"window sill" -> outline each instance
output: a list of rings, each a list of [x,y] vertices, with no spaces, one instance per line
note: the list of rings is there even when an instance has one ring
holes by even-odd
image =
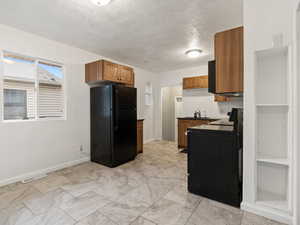
[[[0,122],[5,123],[23,123],[38,122],[54,121],[64,121],[68,120],[64,117],[60,118],[41,118],[37,119],[21,120],[3,120]]]

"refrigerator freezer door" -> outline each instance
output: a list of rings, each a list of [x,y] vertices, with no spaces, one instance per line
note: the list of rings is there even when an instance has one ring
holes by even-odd
[[[112,134],[112,86],[101,86],[99,87],[91,88],[90,95],[91,93],[91,161],[103,164],[107,166],[112,166],[112,148],[111,144]]]

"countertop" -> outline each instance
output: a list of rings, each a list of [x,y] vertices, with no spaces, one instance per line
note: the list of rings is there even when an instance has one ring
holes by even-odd
[[[234,131],[234,127],[232,126],[226,126],[210,125],[200,125],[202,126],[197,126],[188,128],[188,129],[197,130],[204,130],[219,131],[232,132]]]
[[[212,121],[221,120],[219,118],[215,118],[205,117],[198,118],[190,117],[179,117],[176,119],[181,120],[207,120],[205,121],[209,120],[207,121]]]

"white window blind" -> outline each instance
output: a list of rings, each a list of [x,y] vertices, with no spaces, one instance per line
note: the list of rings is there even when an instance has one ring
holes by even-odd
[[[62,117],[63,115],[63,94],[62,87],[60,86],[44,86],[40,85],[39,90],[39,116],[40,118],[51,117]]]
[[[39,118],[63,117],[63,111],[64,101],[62,81],[63,81],[63,70],[61,66],[56,65],[44,62],[39,62],[37,68],[39,84],[38,100]]]
[[[27,95],[27,99],[26,97],[27,103],[27,119],[34,119],[35,115],[35,109],[36,111],[35,104],[35,90],[34,83],[24,82],[19,82],[7,80],[4,80],[4,89],[18,90],[22,90],[26,91]]]

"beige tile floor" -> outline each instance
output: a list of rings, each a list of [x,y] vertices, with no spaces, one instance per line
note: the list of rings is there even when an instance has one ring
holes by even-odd
[[[175,143],[156,141],[145,145],[144,153],[139,155],[136,160],[116,168],[112,169],[93,163],[86,163],[52,173],[47,177],[28,184],[17,183],[0,188],[0,225],[279,225],[279,223],[241,211],[235,208],[188,193],[186,185],[186,154],[178,153]]]

